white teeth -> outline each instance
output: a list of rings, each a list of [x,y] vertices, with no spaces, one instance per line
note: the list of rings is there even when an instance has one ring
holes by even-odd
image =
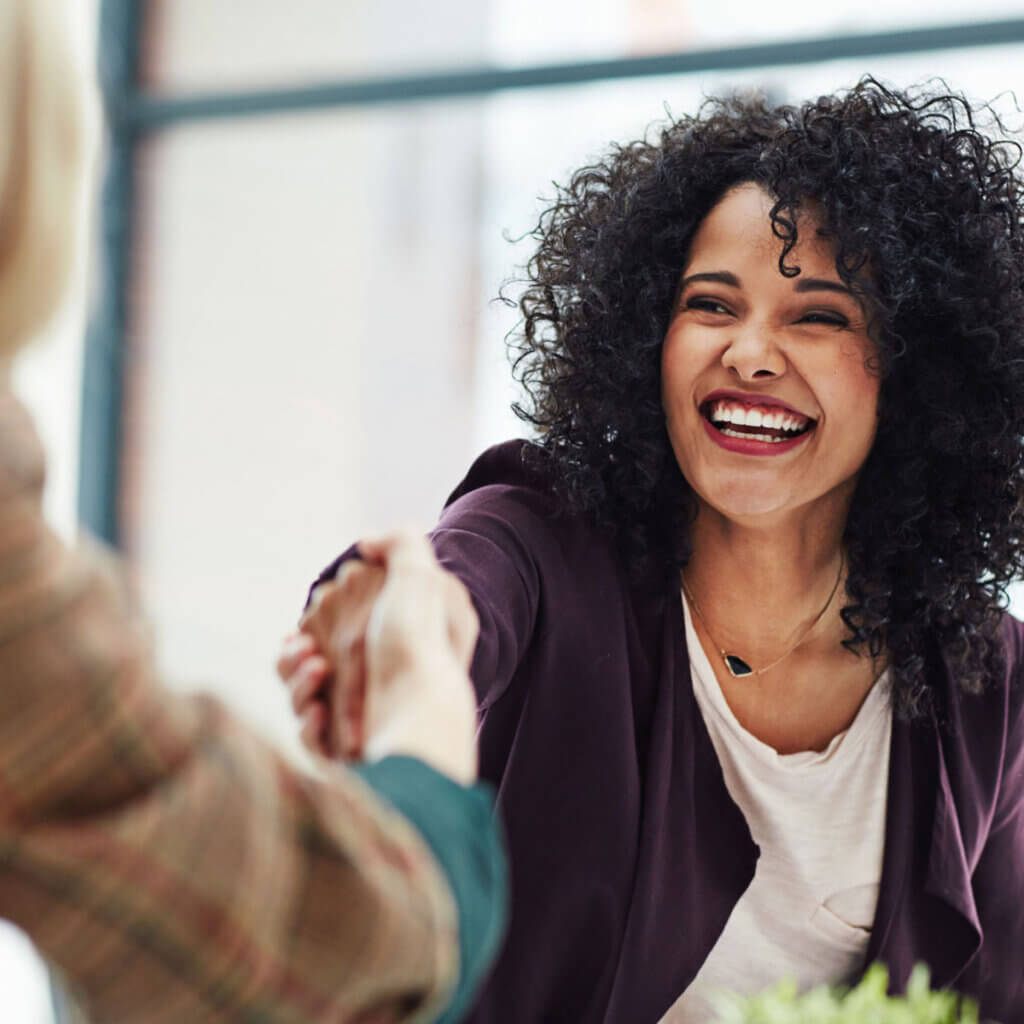
[[[792,432],[802,429],[808,425],[808,420],[804,417],[783,411],[771,412],[737,403],[720,400],[713,403],[710,413],[710,419],[717,424],[731,424],[769,430],[777,430],[781,429]]]
[[[753,435],[730,429],[726,428],[720,428],[720,432],[727,436],[748,440],[756,440],[765,443],[777,444],[790,439],[787,438],[767,435],[759,437],[754,437]]]

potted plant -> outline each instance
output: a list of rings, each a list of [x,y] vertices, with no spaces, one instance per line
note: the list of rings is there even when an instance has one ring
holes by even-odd
[[[891,996],[887,994],[888,973],[884,966],[875,963],[856,987],[846,990],[823,986],[800,995],[792,981],[783,981],[773,988],[752,997],[723,996],[717,1008],[716,1024],[979,1024],[978,1009],[974,1001],[949,991],[932,991],[928,969],[922,964],[914,968],[905,995]]]

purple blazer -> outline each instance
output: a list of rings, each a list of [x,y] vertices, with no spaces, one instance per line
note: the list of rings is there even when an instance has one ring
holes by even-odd
[[[520,441],[486,451],[450,499],[433,537],[440,560],[468,585],[480,616],[481,630],[472,670],[481,706],[480,773],[495,785],[508,839],[513,897],[510,929],[504,950],[468,1021],[480,1024],[654,1024],[691,982],[754,874],[758,851],[740,811],[731,800],[692,690],[678,588],[632,586],[611,542],[579,519],[557,515],[554,503],[522,467]],[[932,668],[949,720],[894,723],[881,891],[867,958],[888,964],[894,989],[902,989],[915,962],[929,963],[935,985],[950,985],[980,999],[983,1015],[1010,1024],[1024,1020],[1024,627],[1007,615],[1003,632],[1008,669],[981,697],[961,697],[937,651]]]

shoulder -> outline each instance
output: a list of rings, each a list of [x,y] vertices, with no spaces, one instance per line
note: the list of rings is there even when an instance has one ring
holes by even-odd
[[[1000,633],[1004,653],[1005,675],[1001,689],[1009,728],[1017,733],[1017,743],[1024,747],[1024,622],[1007,612],[1003,617]]]
[[[568,593],[596,587],[606,589],[624,573],[613,538],[590,523],[585,517],[566,508],[530,456],[530,442],[513,440],[487,450],[476,461],[450,497],[432,537],[442,563],[464,579],[496,580],[519,577],[530,592]]]
[[[1024,622],[1008,612],[1003,612],[995,634],[996,656],[992,661],[992,668],[981,691],[974,694],[965,693],[959,688],[955,668],[945,659],[941,658],[942,701],[952,703],[952,708],[968,714],[975,711],[983,715],[990,715],[1000,706],[1021,701],[1021,692],[1024,688]]]
[[[997,635],[997,641],[1001,646],[1002,661],[1001,670],[988,683],[982,695],[982,702],[987,705],[986,716],[999,715],[1005,722],[1005,726],[1008,731],[1024,732],[1024,622],[1008,612],[1004,611]]]
[[[477,457],[461,482],[457,485],[446,502],[446,507],[466,495],[481,488],[492,486],[519,487],[527,490],[546,491],[546,481],[542,473],[535,468],[529,457],[532,452],[537,450],[537,446],[525,439],[513,439],[488,448]]]
[[[955,670],[946,662],[943,671],[946,678],[944,682],[945,699],[954,718],[984,722],[990,727],[999,719],[1007,726],[1015,713],[1019,716],[1024,699],[1024,623],[1008,612],[1003,612],[994,640],[998,646],[991,671],[982,690],[974,694],[964,693],[957,684]]]
[[[442,518],[454,518],[484,508],[496,512],[504,508],[513,516],[531,515],[553,521],[561,517],[561,509],[549,481],[529,457],[536,447],[526,440],[513,440],[486,449],[473,463],[465,476],[448,497]]]
[[[557,498],[549,480],[530,456],[537,450],[529,441],[518,440],[506,442],[488,449],[479,456],[448,499],[438,525],[437,532],[453,531],[485,536],[504,546],[510,545],[535,555],[582,546],[590,550],[607,545],[607,539],[584,518],[567,510]]]
[[[1003,616],[1000,628],[1000,637],[1005,652],[1008,674],[1012,677],[1019,677],[1024,667],[1024,622],[1007,611]]]

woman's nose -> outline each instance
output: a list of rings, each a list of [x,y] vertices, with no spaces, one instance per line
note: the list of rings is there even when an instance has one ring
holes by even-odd
[[[780,376],[785,373],[787,361],[771,329],[764,325],[751,322],[737,325],[722,356],[723,365],[741,381],[750,381]]]

